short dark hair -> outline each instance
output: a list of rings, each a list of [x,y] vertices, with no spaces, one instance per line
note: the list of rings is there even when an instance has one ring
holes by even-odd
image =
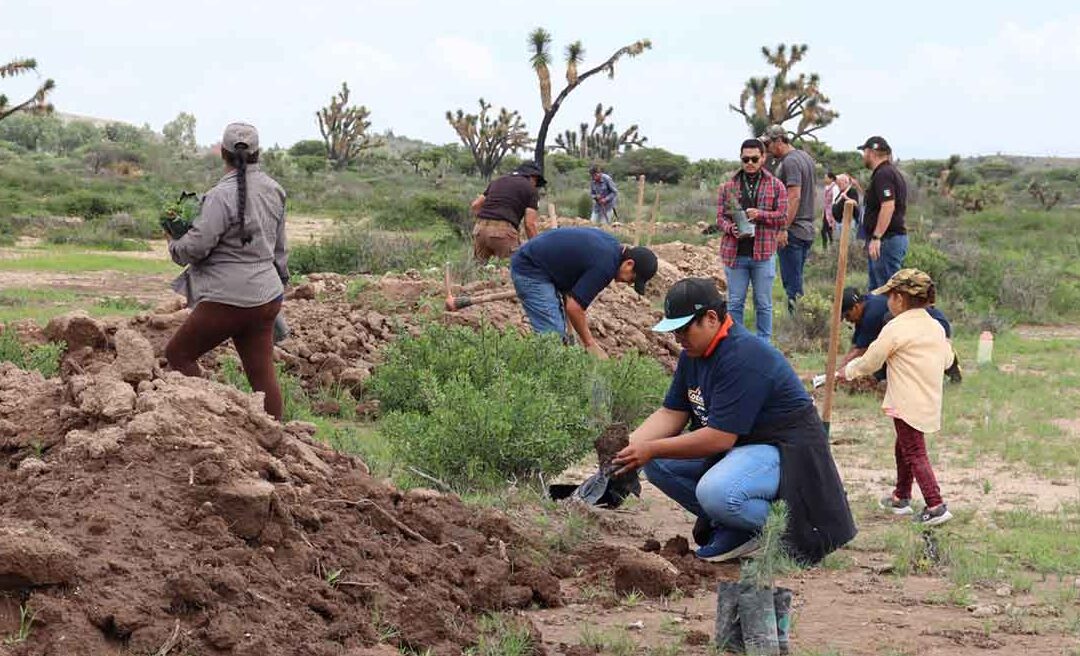
[[[828,179],[835,180],[837,179],[837,175],[830,169],[826,171],[825,176]]]
[[[756,149],[764,154],[765,150],[763,142],[760,139],[752,138],[744,141],[740,147],[740,151],[744,149]]]

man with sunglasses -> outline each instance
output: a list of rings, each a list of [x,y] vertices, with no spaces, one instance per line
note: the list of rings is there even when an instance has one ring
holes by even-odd
[[[751,138],[742,143],[740,155],[743,168],[721,187],[718,204],[718,225],[722,234],[721,251],[728,287],[727,308],[734,322],[744,325],[744,307],[749,288],[753,287],[757,335],[768,342],[772,334],[772,289],[775,276],[775,264],[773,257],[777,250],[779,235],[784,229],[787,219],[787,195],[782,183],[764,168],[765,148],[761,141]],[[746,221],[740,226],[741,212],[745,212]]]
[[[615,476],[642,468],[650,482],[698,518],[693,531],[699,558],[715,562],[742,557],[754,552],[772,500],[781,499],[788,503],[789,515],[786,543],[794,557],[809,565],[852,539],[856,531],[839,474],[831,455],[823,425],[811,398],[790,365],[775,347],[753,336],[727,314],[724,301],[711,279],[691,278],[678,281],[666,295],[663,320],[652,330],[673,333],[683,350],[663,404],[630,435],[629,444],[612,461],[621,467]]]

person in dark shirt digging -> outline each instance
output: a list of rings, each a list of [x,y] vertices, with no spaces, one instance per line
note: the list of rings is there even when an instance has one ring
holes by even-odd
[[[632,284],[639,295],[644,294],[646,283],[656,274],[658,263],[655,254],[646,247],[626,247],[611,235],[596,228],[560,228],[545,232],[530,240],[515,253],[511,260],[511,277],[518,297],[534,331],[538,333],[555,332],[566,338],[566,327],[563,314],[562,299],[565,295],[565,314],[586,349],[598,356],[606,356],[593,337],[588,325],[586,310],[595,298],[613,281]]]
[[[493,257],[508,259],[520,244],[519,232],[523,222],[527,240],[538,235],[538,189],[546,185],[546,180],[538,166],[532,162],[526,162],[511,173],[494,180],[471,204],[470,209],[476,217],[473,233],[474,258],[484,263]]]
[[[790,509],[787,542],[793,556],[805,563],[816,563],[828,553],[848,542],[857,533],[839,475],[831,455],[825,430],[811,398],[791,366],[774,346],[752,335],[727,314],[725,302],[711,279],[689,278],[675,283],[666,296],[663,319],[653,330],[673,333],[683,349],[664,403],[630,435],[629,444],[612,461],[622,467],[615,476],[642,468],[650,482],[698,518],[693,532],[699,559],[721,561],[746,556],[758,548],[757,538],[773,500],[783,499]]]
[[[863,355],[872,342],[877,339],[885,325],[893,318],[888,308],[886,296],[869,293],[863,294],[855,287],[849,287],[844,290],[842,300],[842,317],[854,326],[854,331],[851,348],[839,363],[841,368],[851,361]],[[927,306],[926,312],[941,325],[947,338],[951,340],[951,324],[941,310],[933,306]],[[955,350],[952,364],[945,372],[951,382],[959,384],[962,380],[962,373]],[[886,374],[884,367],[873,375],[879,381],[885,380]]]

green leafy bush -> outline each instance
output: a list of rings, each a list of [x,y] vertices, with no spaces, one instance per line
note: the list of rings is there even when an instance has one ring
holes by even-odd
[[[66,345],[62,342],[51,342],[32,346],[23,344],[14,330],[3,327],[0,337],[0,362],[11,362],[20,369],[37,371],[47,378],[56,376],[59,372],[60,359],[66,349]]]
[[[302,157],[306,156],[319,157],[325,161],[327,156],[327,149],[325,143],[320,140],[301,140],[289,147],[288,154],[292,157]]]
[[[386,351],[386,363],[377,368],[369,383],[369,391],[380,400],[384,415],[379,428],[392,447],[395,457],[460,488],[492,487],[512,478],[559,472],[585,455],[602,428],[612,419],[637,419],[658,403],[666,378],[659,366],[641,357],[599,362],[579,348],[567,349],[556,336],[527,336],[486,327],[477,332],[467,328],[430,325],[417,337],[398,340]]]
[[[289,255],[289,269],[294,276],[318,272],[333,272],[347,274],[360,273],[381,274],[389,272],[437,265],[443,260],[448,244],[443,240],[404,234],[360,229],[356,230],[344,230],[315,242],[291,247]]]
[[[377,227],[389,230],[407,230],[428,229],[446,224],[457,234],[463,236],[471,233],[472,221],[467,200],[458,196],[425,193],[403,198],[399,195],[370,199],[365,204],[365,208]]]
[[[49,209],[55,213],[70,216],[78,216],[88,220],[111,215],[115,213],[127,211],[133,208],[126,200],[117,196],[87,189],[76,189],[55,197],[49,204]]]
[[[950,267],[950,263],[948,255],[929,243],[912,240],[909,245],[909,249],[904,262],[904,267],[920,269],[928,274],[938,285]]]
[[[48,243],[59,244],[77,245],[96,249],[118,251],[150,251],[149,243],[141,239],[134,239],[125,235],[125,231],[116,228],[103,221],[94,221],[75,226],[56,227],[47,231],[45,238]]]
[[[576,216],[580,218],[590,218],[591,216],[593,205],[593,198],[587,193],[583,193],[578,199],[576,206]]]
[[[645,175],[648,182],[663,182],[671,184],[678,183],[689,169],[690,165],[688,158],[659,148],[642,148],[626,152],[611,162],[608,172],[617,179],[632,176]]]

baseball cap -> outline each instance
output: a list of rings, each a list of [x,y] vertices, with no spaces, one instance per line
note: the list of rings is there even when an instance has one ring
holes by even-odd
[[[675,283],[667,293],[664,304],[664,318],[651,329],[655,332],[669,332],[680,329],[694,319],[702,310],[726,308],[725,300],[718,290],[713,280],[704,278],[685,278]]]
[[[842,315],[846,315],[849,311],[863,299],[863,297],[859,289],[852,287],[848,287],[843,290],[842,301]]]
[[[871,136],[866,140],[864,144],[860,145],[856,150],[864,150],[868,148],[874,150],[889,153],[891,153],[891,148],[888,143],[883,137],[877,136]]]
[[[878,295],[886,294],[891,291],[899,291],[917,297],[926,297],[933,282],[928,274],[920,270],[912,268],[899,270],[885,284],[871,292]]]
[[[516,175],[530,177],[538,177],[537,186],[540,187],[546,186],[547,181],[538,165],[533,162],[525,162],[517,167],[512,173],[512,175]]]
[[[236,122],[229,124],[225,129],[221,143],[221,147],[228,152],[234,152],[238,144],[246,144],[248,152],[254,152],[259,150],[259,140],[258,133],[255,127],[249,124]]]
[[[767,127],[763,133],[759,138],[762,142],[767,144],[772,141],[786,138],[788,134],[786,130],[779,124],[774,124]]]
[[[644,295],[647,282],[656,274],[658,267],[658,261],[656,256],[649,248],[639,246],[628,249],[626,258],[634,261],[634,269],[636,276],[634,286],[635,291],[640,295]]]

